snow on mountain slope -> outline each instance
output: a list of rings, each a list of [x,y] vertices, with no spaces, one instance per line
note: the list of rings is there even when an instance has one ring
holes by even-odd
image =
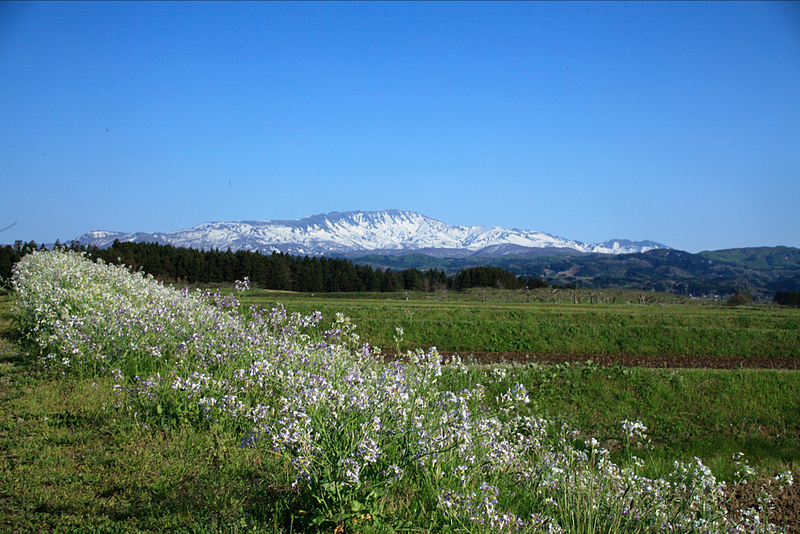
[[[495,227],[449,225],[414,212],[398,210],[321,214],[290,221],[253,221],[204,223],[192,228],[165,233],[124,233],[104,231],[91,231],[77,239],[80,243],[104,248],[110,246],[117,238],[121,241],[170,243],[174,246],[201,249],[261,250],[266,253],[276,250],[301,255],[353,255],[379,251],[385,253],[409,253],[425,249],[427,253],[434,251],[498,256],[504,255],[542,253],[546,249],[559,249],[582,253],[600,253],[617,254],[637,252],[669,247],[649,241],[635,242],[624,240],[613,240],[598,244],[586,244],[537,231],[511,230]]]

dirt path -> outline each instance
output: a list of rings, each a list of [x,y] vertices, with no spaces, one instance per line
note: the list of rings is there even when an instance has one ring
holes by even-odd
[[[719,369],[754,368],[767,369],[785,369],[800,370],[800,358],[761,358],[693,356],[634,355],[570,354],[536,354],[525,352],[444,352],[440,352],[447,361],[452,354],[457,354],[467,363],[487,364],[500,363],[536,363],[547,365],[569,362],[580,363],[590,360],[600,365],[606,366],[619,365],[631,367],[666,368],[696,368]]]

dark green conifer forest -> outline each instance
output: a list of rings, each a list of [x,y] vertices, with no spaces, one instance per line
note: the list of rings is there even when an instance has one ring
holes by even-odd
[[[278,252],[268,254],[242,250],[235,251],[203,250],[175,247],[169,244],[121,242],[117,240],[108,248],[86,247],[75,242],[65,247],[83,252],[90,258],[113,264],[123,264],[135,271],[141,270],[160,280],[186,284],[232,284],[237,280],[249,279],[252,286],[267,289],[307,292],[355,292],[434,291],[442,289],[463,289],[471,287],[493,287],[516,289],[526,286],[527,280],[503,269],[483,266],[468,268],[452,276],[439,269],[430,269],[424,272],[415,268],[398,271],[375,269],[368,265],[357,265],[347,259],[313,256],[300,257]],[[20,242],[0,248],[0,276],[7,281],[11,277],[13,264],[30,251],[41,248],[34,242],[24,243]],[[537,279],[530,279],[538,287],[547,287],[547,282]]]

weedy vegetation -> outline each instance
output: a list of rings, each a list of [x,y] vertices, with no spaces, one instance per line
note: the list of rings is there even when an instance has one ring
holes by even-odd
[[[332,532],[336,533],[443,532],[777,532],[783,517],[770,516],[770,503],[792,489],[792,471],[797,469],[800,429],[797,371],[682,371],[572,365],[478,366],[456,356],[445,364],[436,348],[421,349],[416,337],[449,335],[454,347],[477,330],[485,340],[524,337],[523,344],[536,343],[537,336],[588,339],[623,322],[649,333],[651,345],[667,326],[667,315],[577,308],[566,313],[544,305],[531,312],[501,305],[484,316],[474,306],[431,308],[441,324],[417,327],[424,302],[414,309],[405,301],[380,306],[373,302],[337,301],[341,309],[287,310],[281,305],[241,305],[256,296],[244,280],[229,294],[172,289],[122,267],[91,262],[73,251],[32,252],[15,266],[12,295],[0,296],[4,337],[0,351],[0,530],[15,532]],[[763,339],[781,348],[795,335],[798,316],[725,310],[717,319],[687,311],[676,314],[675,330],[732,323],[718,340],[741,329],[772,332],[766,338],[739,338],[742,347]],[[404,358],[384,361],[376,342],[403,353]],[[383,316],[395,326],[377,325]],[[496,324],[480,323],[499,314]],[[557,331],[572,326],[566,337]]]

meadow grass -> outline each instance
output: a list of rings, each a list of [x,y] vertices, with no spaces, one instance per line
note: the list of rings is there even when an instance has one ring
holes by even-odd
[[[762,507],[727,510],[725,488],[695,452],[706,448],[719,472],[732,485],[771,475],[788,482],[798,460],[798,373],[767,371],[676,371],[576,366],[474,366],[457,360],[444,366],[436,350],[407,352],[407,362],[386,364],[357,336],[362,329],[340,314],[325,328],[318,315],[287,314],[282,308],[241,310],[232,296],[179,294],[120,268],[93,265],[74,254],[32,254],[15,277],[17,294],[0,300],[0,404],[2,411],[0,445],[0,530],[18,532],[512,532],[655,532],[664,527],[683,532],[765,532],[763,494],[750,504]],[[747,466],[738,452],[757,451]]]
[[[336,312],[344,313],[356,323],[365,341],[384,348],[393,347],[396,328],[402,327],[405,335],[400,350],[432,346],[442,351],[473,351],[593,354],[776,357],[800,357],[800,309],[759,306],[734,308],[720,305],[687,305],[688,300],[680,300],[681,304],[640,305],[640,292],[616,291],[615,304],[603,304],[601,291],[595,292],[594,303],[542,303],[536,299],[520,302],[527,292],[508,292],[487,290],[463,295],[432,296],[424,293],[393,294],[388,296],[374,294],[346,300],[346,294],[333,296],[251,291],[242,298],[243,303],[269,307],[279,300],[289,310],[307,314],[318,309],[329,322]]]

